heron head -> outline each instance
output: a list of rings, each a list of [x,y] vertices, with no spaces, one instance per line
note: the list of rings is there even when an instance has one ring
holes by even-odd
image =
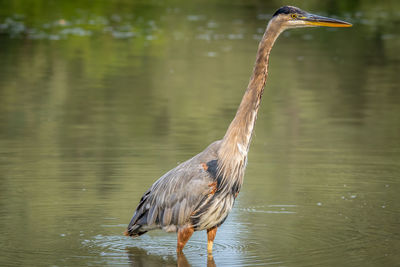
[[[305,27],[314,27],[318,26],[335,27],[351,27],[352,24],[339,20],[320,16],[308,13],[296,7],[290,6],[283,6],[277,10],[273,16],[273,20],[280,24],[283,29]]]

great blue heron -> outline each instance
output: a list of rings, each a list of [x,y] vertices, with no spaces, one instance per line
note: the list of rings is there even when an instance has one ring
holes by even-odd
[[[291,28],[322,26],[335,27],[351,27],[351,23],[310,14],[298,8],[290,6],[284,6],[277,10],[267,25],[266,30],[259,45],[255,64],[252,75],[235,117],[229,126],[223,139],[212,143],[203,151],[187,161],[182,163],[159,178],[142,197],[124,235],[135,237],[154,229],[163,229],[168,232],[177,232],[177,252],[181,252],[194,231],[207,230],[208,245],[207,250],[211,253],[217,229],[226,219],[242,186],[244,174],[247,162],[247,156],[262,95],[267,77],[270,51],[275,41],[282,31]]]

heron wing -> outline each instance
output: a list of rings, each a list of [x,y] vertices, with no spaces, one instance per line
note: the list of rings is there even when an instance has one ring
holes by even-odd
[[[140,231],[144,232],[156,228],[163,228],[168,231],[176,231],[177,228],[185,226],[189,221],[191,215],[203,200],[204,201],[213,189],[210,185],[214,182],[214,178],[204,169],[202,164],[217,158],[216,151],[220,142],[216,141],[202,152],[185,162],[184,162],[168,172],[156,181],[142,197],[131,221],[128,227],[128,231]]]

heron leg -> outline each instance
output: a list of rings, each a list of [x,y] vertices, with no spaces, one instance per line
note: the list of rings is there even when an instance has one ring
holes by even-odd
[[[194,228],[192,227],[189,227],[181,229],[178,230],[177,247],[177,252],[182,252],[183,249],[185,245],[190,238],[194,231]]]
[[[213,243],[216,235],[217,229],[216,225],[215,227],[208,229],[207,230],[207,237],[208,241],[207,248],[208,253],[212,253]]]

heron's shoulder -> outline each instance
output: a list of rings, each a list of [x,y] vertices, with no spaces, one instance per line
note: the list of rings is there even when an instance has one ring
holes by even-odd
[[[218,151],[221,145],[222,140],[219,140],[212,143],[205,149],[197,155],[198,160],[202,162],[207,162],[212,160],[216,160],[218,156]]]
[[[221,143],[221,139],[212,143],[202,151],[188,160],[180,164],[175,168],[173,170],[177,171],[180,170],[191,170],[195,169],[201,165],[202,163],[206,163],[213,160],[217,160],[218,158],[218,151],[220,147]]]
[[[222,142],[222,140],[219,140],[215,141],[208,146],[205,150],[209,150],[208,149],[217,151],[220,147]]]
[[[154,188],[160,185],[160,184],[183,183],[186,181],[200,180],[205,183],[213,177],[210,177],[210,173],[205,171],[204,164],[217,160],[218,155],[217,152],[220,146],[221,142],[220,140],[212,143],[206,148],[204,150],[188,160],[180,164],[166,173],[157,180],[153,185]]]

